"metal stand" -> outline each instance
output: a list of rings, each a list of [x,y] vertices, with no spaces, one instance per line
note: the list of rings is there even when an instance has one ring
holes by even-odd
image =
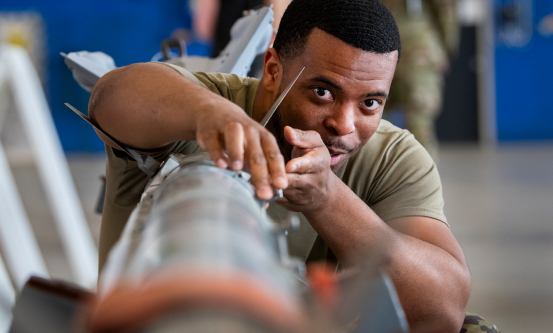
[[[35,275],[48,278],[49,276],[39,249],[35,239],[23,206],[20,200],[16,185],[11,174],[8,162],[3,149],[0,144],[0,193],[3,193],[0,197],[0,227],[0,237],[3,251],[5,255],[17,289],[20,290],[31,276]]]
[[[12,321],[12,314],[11,309],[15,302],[15,292],[12,285],[3,261],[0,256],[0,332],[8,332],[10,325]]]
[[[97,280],[97,251],[87,225],[53,121],[38,77],[26,52],[18,47],[7,45],[0,45],[0,69],[5,75],[0,75],[0,84],[5,81],[11,89],[17,111],[18,110],[25,134],[29,141],[35,162],[50,205],[53,212],[59,233],[77,283],[84,287],[94,288]],[[4,250],[10,270],[19,265],[33,261],[33,273],[43,276],[48,276],[43,263],[38,264],[36,242],[33,238],[20,202],[18,193],[13,185],[11,189],[0,189],[1,196],[0,205],[7,205],[12,215],[0,213],[0,225]],[[0,154],[0,185],[9,187],[10,172],[2,150]],[[18,286],[22,286],[25,281],[21,281],[24,275],[30,272],[31,268],[25,268],[29,272],[21,274],[16,278]],[[27,239],[23,242],[17,241],[17,237]],[[7,239],[14,243],[8,247]],[[21,248],[27,249],[25,253]]]

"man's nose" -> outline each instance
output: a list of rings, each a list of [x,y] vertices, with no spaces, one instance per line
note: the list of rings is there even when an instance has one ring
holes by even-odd
[[[355,130],[355,107],[347,104],[343,104],[333,110],[333,113],[326,118],[325,122],[325,126],[335,135],[340,136],[344,136],[354,132]]]

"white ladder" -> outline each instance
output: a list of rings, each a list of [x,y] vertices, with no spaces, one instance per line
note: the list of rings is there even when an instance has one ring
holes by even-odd
[[[51,115],[40,81],[28,55],[23,48],[5,44],[0,44],[0,89],[10,89],[25,135],[28,139],[38,171],[62,241],[76,283],[86,288],[92,289],[96,288],[98,259],[97,251],[88,227]],[[19,290],[32,274],[48,278],[48,274],[24,210],[3,149],[0,141],[0,242],[7,266],[15,285],[15,290]],[[0,257],[0,295],[13,295],[13,291],[5,290],[10,284],[4,277],[5,268]]]

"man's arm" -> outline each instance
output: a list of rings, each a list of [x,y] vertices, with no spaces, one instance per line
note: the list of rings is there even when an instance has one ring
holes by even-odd
[[[102,129],[121,142],[139,149],[152,149],[164,147],[181,140],[197,140],[201,148],[208,152],[219,167],[241,170],[244,164],[252,175],[252,181],[260,198],[269,199],[272,195],[271,184],[278,188],[286,188],[287,184],[283,158],[272,134],[248,116],[240,107],[224,98],[196,84],[169,68],[159,64],[145,63],[123,67],[108,73],[99,80],[92,93],[89,105],[89,115]]]
[[[286,198],[278,202],[289,209],[302,212],[316,231],[326,242],[340,261],[346,268],[362,261],[373,253],[383,250],[390,259],[387,270],[394,283],[412,329],[420,329],[425,332],[459,332],[465,315],[465,309],[470,293],[470,275],[461,248],[447,226],[438,220],[420,216],[398,218],[386,223],[380,219],[378,215],[330,170],[330,157],[326,148],[316,132],[293,130],[287,126],[284,133],[287,139],[294,147],[297,158],[291,160],[286,167],[289,177],[289,187],[284,193]]]

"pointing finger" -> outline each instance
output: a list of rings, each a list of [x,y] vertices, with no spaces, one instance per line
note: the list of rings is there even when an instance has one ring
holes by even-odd
[[[294,146],[305,149],[310,149],[322,146],[325,146],[319,134],[315,131],[303,131],[298,129],[294,129],[287,125],[284,129],[284,134],[287,141]]]

